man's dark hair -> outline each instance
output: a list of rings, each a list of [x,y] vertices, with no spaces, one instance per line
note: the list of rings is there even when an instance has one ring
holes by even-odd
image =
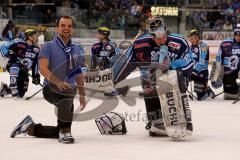
[[[62,18],[65,19],[71,19],[73,26],[74,28],[74,20],[69,16],[63,16],[59,17],[56,21],[56,26],[59,27],[59,23]]]

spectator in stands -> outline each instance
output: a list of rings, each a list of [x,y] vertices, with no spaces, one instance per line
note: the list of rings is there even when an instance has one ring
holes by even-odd
[[[130,3],[129,0],[119,0],[119,8],[124,10],[127,9],[127,11],[130,7]]]
[[[14,35],[13,31],[14,25],[12,21],[10,19],[7,24],[3,30],[2,32],[2,36],[3,40],[7,40],[10,41],[14,39],[15,38]]]
[[[234,11],[234,13],[238,10],[240,9],[240,1],[238,0],[234,0],[234,1],[231,5],[231,7]]]
[[[48,9],[47,10],[44,14],[42,18],[42,23],[45,24],[49,24],[54,23],[54,15],[51,9],[50,8]]]
[[[224,23],[222,19],[218,19],[215,24],[213,29],[218,31],[223,30],[223,25]]]
[[[225,10],[230,7],[229,6],[229,5],[227,1],[225,0],[223,0],[223,2],[217,6],[220,6],[217,8]]]
[[[228,19],[223,25],[223,30],[229,31],[233,30],[233,25]]]
[[[131,7],[131,14],[134,16],[140,16],[142,8],[142,6],[135,1]]]

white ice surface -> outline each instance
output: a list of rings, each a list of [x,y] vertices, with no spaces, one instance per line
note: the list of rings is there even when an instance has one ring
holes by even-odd
[[[233,105],[231,101],[226,101],[222,100],[222,94],[213,100],[201,101],[189,101],[192,113],[194,128],[193,136],[178,142],[174,142],[169,137],[153,138],[148,136],[148,132],[144,129],[145,125],[145,108],[143,98],[126,97],[124,100],[134,104],[134,99],[136,99],[136,106],[128,106],[120,97],[118,106],[114,111],[123,113],[127,119],[126,126],[127,124],[128,134],[123,136],[117,135],[113,136],[101,135],[98,130],[93,119],[88,121],[74,122],[72,130],[76,143],[69,145],[61,144],[55,139],[45,139],[35,138],[28,136],[18,136],[15,138],[10,138],[10,134],[13,128],[27,115],[31,115],[36,123],[40,122],[45,125],[56,125],[56,117],[54,113],[54,107],[42,98],[42,92],[30,100],[15,100],[10,97],[0,98],[0,160],[15,160],[19,159],[30,160],[47,160],[51,159],[62,160],[71,160],[75,159],[80,160],[144,160],[212,160],[240,160],[240,102]],[[92,97],[89,101],[87,108],[83,113],[94,109],[103,100]],[[29,90],[25,96],[29,96],[41,88],[30,83]],[[0,80],[9,83],[9,77],[7,73],[0,73]],[[77,97],[75,100],[75,106],[79,106]],[[222,92],[217,90],[216,93]]]

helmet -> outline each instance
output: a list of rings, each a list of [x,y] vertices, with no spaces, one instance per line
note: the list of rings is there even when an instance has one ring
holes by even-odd
[[[98,33],[108,36],[110,35],[110,29],[106,26],[102,26],[97,29]]]
[[[165,28],[161,28],[163,27],[156,29],[156,30],[151,32],[150,34],[155,37],[160,38],[166,37],[167,36],[167,32],[166,32]]]
[[[195,36],[200,36],[199,32],[197,31],[199,30],[194,29],[192,30],[188,33],[188,37]]]
[[[234,35],[240,35],[240,27],[238,27],[234,29]]]
[[[164,28],[165,31],[167,28],[167,27],[162,17],[158,16],[154,16],[152,17],[151,17],[146,20],[146,30],[150,33],[151,33],[155,31],[160,28]]]
[[[109,112],[109,113],[102,115],[102,116],[95,119],[95,122],[101,134],[118,134],[123,134],[127,133],[125,122],[125,119],[122,114],[121,114],[114,112]]]
[[[33,36],[38,33],[33,29],[26,29],[24,33],[25,33],[25,36]]]

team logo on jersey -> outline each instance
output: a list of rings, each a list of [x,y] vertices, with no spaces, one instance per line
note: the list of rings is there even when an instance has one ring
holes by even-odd
[[[170,41],[168,45],[169,47],[179,50],[181,46],[181,44],[171,41]]]
[[[114,47],[112,45],[108,44],[104,46],[106,47],[104,49],[109,52],[110,52],[114,51]]]
[[[17,79],[16,81],[16,77],[11,77],[10,80],[11,83],[16,83]]]
[[[136,55],[137,57],[140,61],[144,61],[144,53],[142,51],[141,53],[137,53]]]
[[[134,47],[136,49],[146,47],[150,47],[150,44],[148,43],[142,43],[138,44],[135,44]]]

